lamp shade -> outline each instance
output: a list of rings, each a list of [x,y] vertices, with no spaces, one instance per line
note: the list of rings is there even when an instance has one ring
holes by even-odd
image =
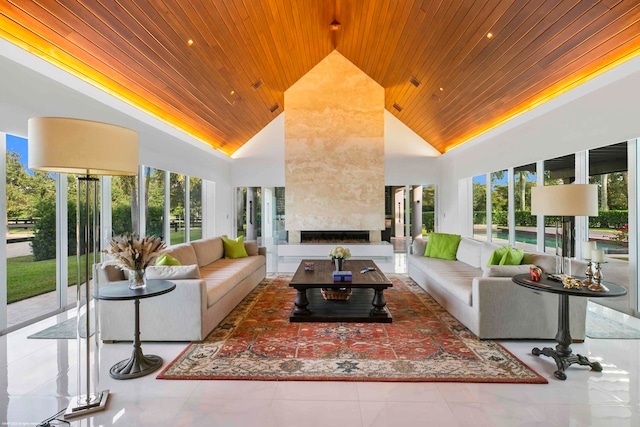
[[[70,118],[41,117],[28,119],[28,166],[32,169],[52,172],[91,175],[136,175],[138,170],[138,134],[133,130],[105,123]]]
[[[531,188],[531,214],[536,215],[559,216],[598,216],[598,195],[597,186],[592,184],[568,184],[566,185],[540,186]]]

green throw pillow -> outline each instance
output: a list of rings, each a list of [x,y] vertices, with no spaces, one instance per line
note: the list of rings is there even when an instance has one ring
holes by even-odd
[[[513,247],[508,247],[509,249],[503,256],[498,265],[520,265],[523,259],[524,255],[524,251],[520,249],[520,250],[512,248]]]
[[[227,259],[234,259],[248,257],[246,250],[244,245],[243,236],[241,236],[236,239],[230,239],[220,236],[223,242],[224,250],[224,257]]]
[[[181,264],[178,260],[170,255],[166,254],[164,254],[157,258],[157,259],[155,263],[156,266],[180,266]]]
[[[496,249],[491,255],[487,263],[487,265],[500,265],[500,263],[505,254],[509,252],[510,248],[510,246],[504,246]]]
[[[429,238],[425,252],[425,256],[435,258],[450,260],[456,260],[456,255],[459,244],[461,240],[461,236],[456,234],[434,233],[430,233]]]

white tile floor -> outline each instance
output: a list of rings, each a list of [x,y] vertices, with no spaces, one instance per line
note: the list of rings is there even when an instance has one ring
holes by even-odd
[[[583,343],[572,345],[574,351],[601,362],[604,368],[600,374],[581,367],[569,367],[567,381],[556,380],[553,376],[555,365],[549,358],[531,356],[530,351],[533,346],[545,346],[551,342],[503,342],[505,347],[547,379],[550,384],[534,385],[452,383],[400,383],[193,381],[155,380],[155,373],[135,380],[117,381],[108,376],[108,367],[130,355],[131,343],[105,344],[101,350],[101,389],[111,390],[107,410],[71,422],[73,426],[346,426],[560,426],[640,426],[640,340],[602,340],[588,339]],[[35,425],[68,405],[69,397],[76,392],[76,340],[43,340],[25,339],[29,335],[66,318],[73,313],[65,313],[0,337],[1,376],[0,419],[3,425]],[[185,343],[143,343],[144,353],[161,355],[168,363],[184,349]],[[607,316],[611,310],[590,303],[589,308]],[[629,318],[628,322],[640,323],[639,319]]]

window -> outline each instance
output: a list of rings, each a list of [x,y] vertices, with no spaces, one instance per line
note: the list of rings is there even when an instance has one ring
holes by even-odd
[[[514,192],[515,214],[515,247],[532,251],[536,251],[537,239],[536,227],[537,225],[537,216],[531,214],[531,188],[536,186],[536,163],[531,164],[514,168]]]
[[[145,186],[145,201],[144,205],[146,209],[146,234],[158,236],[166,242],[167,240],[164,230],[164,218],[165,196],[164,188],[165,180],[165,171],[144,166],[143,170]]]
[[[479,175],[472,178],[473,194],[473,235],[474,239],[483,240],[487,240],[487,228],[486,205],[486,175]]]
[[[508,244],[509,240],[508,202],[508,170],[502,170],[490,174],[491,184],[492,237],[492,241],[502,244]]]
[[[202,179],[191,177],[189,180],[189,187],[190,189],[189,194],[190,230],[190,241],[201,239],[202,237]]]
[[[139,211],[138,201],[137,176],[116,176],[112,178],[112,229],[113,235],[120,235],[133,232],[138,233],[140,232],[138,209]]]
[[[186,242],[185,229],[185,175],[174,173],[170,173],[170,229],[171,227],[170,234],[169,244],[173,245]]]
[[[7,135],[6,160],[6,202],[7,216],[6,220],[7,258],[7,303],[10,305],[29,298],[56,290],[56,234],[57,230],[56,213],[56,179],[54,174],[27,169],[28,157],[26,139]],[[56,298],[38,302],[27,310],[16,310],[8,309],[7,323],[9,327],[29,320],[57,309]]]
[[[599,213],[597,217],[589,217],[589,240],[596,242],[596,248],[604,250],[607,263],[602,268],[605,280],[609,280],[622,285],[629,289],[630,276],[629,265],[629,242],[635,237],[629,235],[629,212],[628,151],[627,142],[589,150],[589,183],[598,185],[599,194]],[[629,291],[626,296],[617,298],[605,299],[596,302],[627,312],[631,307]]]

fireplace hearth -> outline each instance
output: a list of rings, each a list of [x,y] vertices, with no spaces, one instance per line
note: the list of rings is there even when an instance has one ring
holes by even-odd
[[[301,231],[300,237],[301,243],[370,243],[369,231],[355,230],[346,230],[328,231],[322,230],[324,231]]]

